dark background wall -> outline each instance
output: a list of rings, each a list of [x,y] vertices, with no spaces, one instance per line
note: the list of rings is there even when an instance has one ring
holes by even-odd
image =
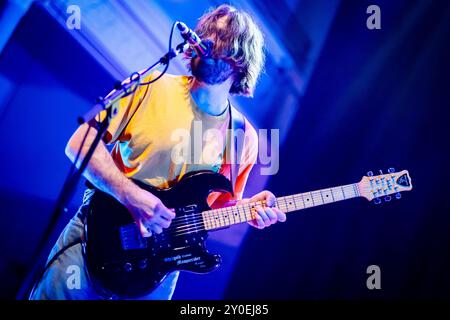
[[[262,231],[251,230],[248,234],[226,294],[227,298],[321,299],[328,298],[450,298],[450,260],[449,169],[450,105],[449,74],[450,5],[449,1],[375,1],[382,9],[382,30],[371,31],[365,28],[367,1],[344,1],[338,11],[305,96],[300,103],[300,110],[280,155],[280,173],[271,179],[268,187],[280,195],[289,194],[358,181],[366,171],[394,167],[399,170],[408,169],[411,175],[414,189],[399,200],[377,206],[364,200],[348,201],[289,214],[287,222]],[[366,286],[366,267],[375,264],[381,268],[381,290],[368,290]]]
[[[17,27],[11,39],[1,53],[0,62],[2,103],[0,107],[0,133],[3,143],[0,160],[1,173],[0,186],[0,212],[3,220],[0,226],[0,248],[2,255],[0,262],[0,271],[2,286],[0,297],[13,297],[26,271],[32,265],[31,257],[49,221],[56,197],[68,172],[70,163],[65,157],[64,147],[71,134],[77,127],[76,117],[87,111],[99,92],[106,92],[113,80],[61,27],[56,21],[38,6],[35,6]],[[73,213],[81,197],[81,192],[77,192],[66,215],[62,217],[60,229]]]

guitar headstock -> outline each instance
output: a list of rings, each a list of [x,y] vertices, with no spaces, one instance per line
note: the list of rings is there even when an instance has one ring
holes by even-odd
[[[396,199],[401,199],[401,192],[412,190],[412,186],[411,179],[407,170],[397,172],[392,168],[390,168],[387,174],[383,174],[381,170],[379,175],[373,175],[373,173],[369,171],[366,176],[364,176],[358,184],[361,195],[370,201],[374,199],[376,204],[380,203],[381,201],[380,197],[385,197],[385,201],[390,201],[392,197],[390,196],[394,194]]]

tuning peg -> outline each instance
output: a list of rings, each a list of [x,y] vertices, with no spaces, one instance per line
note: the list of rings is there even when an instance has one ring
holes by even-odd
[[[402,198],[401,197],[401,193],[399,192],[395,194],[395,198],[398,199]]]
[[[372,171],[368,171],[367,174],[367,176],[372,177],[373,176],[373,172]]]
[[[391,199],[392,199],[390,195],[386,195],[388,196],[385,196],[384,200],[387,202],[391,201]]]
[[[374,204],[378,205],[379,204],[381,203],[381,199],[379,198],[375,198],[374,200]]]
[[[394,173],[395,171],[396,170],[392,167],[391,166],[388,170],[388,173]]]

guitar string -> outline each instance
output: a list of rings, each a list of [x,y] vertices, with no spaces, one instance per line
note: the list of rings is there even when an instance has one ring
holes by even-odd
[[[206,222],[203,218],[198,217],[194,218],[189,218],[187,219],[192,221],[184,221],[189,223],[185,224],[186,223],[181,223],[177,225],[172,225],[172,224],[167,228],[165,232],[166,234],[171,232],[180,232],[185,231],[185,229],[190,227],[192,226],[196,227],[199,225],[204,225],[207,221]],[[244,218],[243,221],[239,221],[238,223],[245,222],[252,219],[247,217],[250,214],[246,213]],[[233,218],[234,221],[232,223],[231,219],[230,219],[225,216],[223,219],[228,219],[229,225],[236,224],[236,220],[237,219]],[[242,216],[239,217],[242,219]],[[217,220],[220,218],[216,218]],[[226,222],[225,220],[222,222]]]
[[[233,218],[234,221],[231,221],[232,219],[226,217],[222,217],[222,221],[218,218],[206,221],[205,220],[198,217],[194,218],[195,219],[188,218],[188,220],[193,220],[191,221],[185,221],[189,223],[186,224],[170,225],[170,227],[166,229],[167,231],[174,232],[185,231],[186,227],[188,229],[193,226],[195,227],[199,225],[203,225],[208,222],[212,223],[211,224],[215,221],[221,223],[223,222],[226,225],[231,225],[239,223],[247,222],[253,219],[247,217],[250,213],[246,213],[244,218],[241,217],[243,216],[238,216],[244,221],[237,221],[236,223],[236,218]],[[286,208],[282,208],[280,205],[280,209],[288,209],[288,206],[285,205]],[[227,224],[227,219],[229,223]]]
[[[275,206],[282,209],[283,203],[279,201],[288,201],[289,196],[296,202],[301,200],[304,204],[301,208],[297,209],[295,202],[294,204],[295,210],[299,210],[310,207],[314,206],[321,205],[358,196],[361,196],[361,190],[365,193],[374,188],[364,186],[362,190],[357,184],[352,184],[345,186],[319,190],[310,192],[312,196],[312,200],[322,199],[321,203],[310,205],[312,206],[306,206],[304,200],[307,193],[297,194],[298,195],[287,196],[276,198],[276,202]],[[248,210],[252,206],[261,204],[261,201],[246,204],[227,207],[216,209],[208,210],[200,213],[189,215],[185,215],[178,217],[174,218],[174,220],[181,220],[187,217],[191,218],[216,211],[220,216],[223,220],[223,212],[219,212],[219,210],[224,211],[232,216],[235,215],[241,215],[240,209]],[[329,190],[332,192],[332,197],[334,197],[334,191],[330,190],[335,188],[346,190],[343,192],[352,191],[353,195],[337,200],[333,200],[329,202],[325,202],[323,198],[324,192]],[[292,208],[292,203],[286,204],[288,203],[284,204],[284,209],[288,209]],[[181,221],[176,221],[180,224],[184,223]],[[244,212],[244,215],[248,214],[248,212]],[[210,217],[210,221],[214,217],[214,216]]]
[[[231,210],[248,209],[252,206],[262,205],[261,204],[263,203],[260,201],[257,202],[247,203],[234,206],[227,207],[214,209],[207,210],[199,213],[182,215],[183,216],[178,216],[173,219],[172,220],[172,224],[170,225],[173,225],[174,220],[178,220],[176,222],[184,223],[182,222],[184,221],[178,221],[186,218],[184,217],[189,217],[189,218],[202,216],[203,214],[207,213],[218,212],[216,213],[221,214],[223,213],[219,211],[227,211]]]
[[[160,236],[168,235],[173,236],[184,235],[201,231],[205,231],[206,230],[204,221],[202,220],[196,219],[198,220],[193,223],[189,224],[180,226],[175,229],[183,229],[181,230],[174,230],[170,227],[163,231],[164,232],[158,235]],[[249,220],[244,220],[246,221],[240,221],[239,223],[247,222]],[[231,226],[234,223],[230,223]]]
[[[191,226],[197,226],[210,223],[212,227],[216,227],[211,229],[213,229],[231,225],[236,224],[236,217],[239,217],[239,221],[237,223],[245,222],[253,219],[248,217],[249,213],[245,213],[243,218],[241,214],[237,209],[232,207],[227,207],[232,210],[227,210],[228,215],[215,216],[216,219],[210,219],[214,217],[203,218],[197,215],[185,216],[179,218],[185,221],[178,221],[178,223],[172,224],[165,232],[166,234],[169,233],[183,232]],[[290,206],[286,204],[279,203],[277,207],[283,211],[289,212]],[[297,210],[308,208],[306,205],[302,208],[300,208]],[[213,226],[218,223],[220,226]],[[326,204],[323,200],[321,204]],[[234,218],[229,218],[228,216],[232,217]]]
[[[175,237],[192,234],[193,233],[197,233],[203,231],[207,231],[207,230],[204,226],[204,221],[200,221],[194,224],[186,225],[188,227],[182,230],[167,232],[168,230],[159,235],[156,235],[160,238],[164,238],[165,235],[170,235],[174,237]],[[355,189],[355,186],[351,185],[346,189],[350,188],[354,190],[355,190],[355,196],[354,196],[346,198],[348,199],[358,196],[358,193],[360,196],[360,191],[359,189]],[[365,188],[364,192],[365,191],[367,191],[372,188]],[[310,208],[305,206],[306,207],[304,207],[297,210],[303,209]],[[286,203],[285,206],[287,210],[289,207]],[[197,225],[199,225],[202,227],[197,227]],[[322,204],[326,204],[323,201]],[[346,199],[345,197],[342,200]],[[244,222],[246,221],[242,221],[240,222]]]
[[[224,220],[235,220],[237,216],[242,219],[242,213],[240,209],[248,210],[244,212],[244,216],[247,220],[249,218],[245,217],[249,214],[248,209],[250,209],[251,204],[245,204],[243,205],[235,206],[211,210],[205,211],[201,213],[186,215],[174,218],[175,222],[176,223],[172,222],[171,227],[174,226],[176,227],[187,223],[194,222],[199,219],[199,218],[205,222],[213,222],[217,220],[220,223],[227,222]],[[283,197],[276,199],[277,204],[276,205],[279,209],[287,211],[292,208],[292,204],[287,205],[288,199],[280,199]],[[205,213],[209,213],[216,210],[221,210],[226,212],[216,212],[220,214],[218,215],[207,217],[199,217]],[[346,186],[346,192],[350,189],[355,193],[352,197],[359,194],[351,184],[350,186]],[[284,198],[292,197],[294,201],[300,200],[299,198],[302,194],[295,196],[288,196]],[[316,194],[313,194],[312,201],[319,197],[319,191],[317,191]],[[298,208],[298,210],[310,207],[305,204],[302,208]],[[329,202],[322,201],[321,205]],[[297,211],[297,209],[295,203],[293,204]],[[259,204],[262,202],[252,203],[255,204]],[[284,205],[281,201],[284,200],[285,204]],[[229,218],[228,216],[232,217],[234,218]],[[304,201],[304,196],[302,200]],[[320,196],[322,198],[324,196]],[[311,206],[315,206],[314,204]],[[222,213],[226,213],[225,215]]]
[[[204,225],[209,221],[205,221],[202,219],[194,218],[196,219],[191,219],[190,223],[179,226],[173,229],[172,225],[161,234],[161,236],[166,235],[174,235],[172,236],[184,235],[197,232],[207,230]],[[226,224],[215,228],[222,228],[220,227],[236,224],[236,220],[233,222],[228,217],[228,224],[222,217],[223,221],[218,220],[221,224],[223,222]],[[289,208],[289,205],[285,204],[284,207],[281,202],[278,207],[283,210],[286,209],[286,212]],[[246,221],[238,221],[237,223],[242,223],[252,220],[245,217]],[[355,190],[355,197],[358,193],[354,188],[354,186],[349,186],[347,187]],[[310,208],[306,206],[301,208],[297,210],[308,208]],[[324,200],[321,204],[325,204]],[[229,208],[234,208],[232,207],[226,207]],[[184,216],[179,218],[184,218]]]
[[[213,224],[215,220],[218,220],[219,224],[226,223],[225,219],[230,220],[227,215],[241,217],[242,213],[238,210],[243,209],[245,219],[247,219],[248,211],[252,207],[257,206],[262,204],[262,201],[258,201],[240,205],[208,210],[202,212],[189,215],[189,214],[177,217],[174,218],[169,228],[174,227],[177,229],[192,225],[185,222],[194,222],[194,224],[201,224],[209,222]],[[335,202],[333,195],[335,191],[332,189],[341,189],[344,196],[342,200],[346,199],[345,195],[345,191],[352,190],[356,196],[361,196],[360,184],[355,183],[346,185],[324,189],[287,196],[276,198],[274,206],[283,211],[289,211],[290,207],[287,203],[288,198],[291,197],[294,202],[294,206],[296,210],[308,208],[304,202],[305,196],[309,193],[314,204],[310,206],[317,206],[314,202],[314,197],[321,196],[322,202],[317,205],[327,204],[326,203],[323,198],[323,192],[330,191],[334,201],[329,202]],[[300,196],[303,203],[303,208],[297,209],[296,202],[300,200]],[[364,192],[374,188],[368,186],[364,186]],[[209,213],[211,215],[205,219],[206,218],[202,216]],[[284,207],[280,200],[285,202]],[[172,232],[177,231],[183,231],[181,230],[172,230]],[[215,217],[213,212],[217,212]],[[229,225],[236,224],[234,223],[229,223]],[[224,216],[223,213],[229,214]],[[194,220],[192,221],[186,221],[188,220]]]
[[[181,228],[181,230],[171,230],[171,226],[164,231],[159,235],[169,235],[173,236],[184,235],[201,231],[209,230],[205,228],[205,221],[197,219],[198,220],[193,223],[192,223],[185,225],[180,226],[175,229]],[[233,223],[229,220],[230,223],[228,224],[227,225],[225,220],[225,224],[224,225],[216,227],[216,228],[220,228],[232,225],[234,224],[247,222],[253,219],[249,219],[249,220],[240,221],[236,223],[236,222]],[[288,209],[287,205],[285,209]],[[309,207],[304,207],[307,208]]]
[[[179,225],[184,223],[186,221],[179,221],[184,220],[188,217],[192,219],[192,218],[201,216],[206,213],[207,214],[212,212],[217,211],[218,214],[222,215],[223,212],[219,212],[219,210],[225,211],[225,213],[236,213],[232,211],[239,211],[239,209],[247,210],[251,207],[256,205],[261,205],[261,201],[249,203],[228,207],[208,210],[198,213],[189,215],[189,214],[173,218],[171,225]],[[340,187],[336,187],[328,189],[323,189],[315,191],[298,194],[290,196],[287,196],[276,198],[275,202],[284,201],[288,200],[286,198],[292,197],[294,201],[300,200],[300,196],[302,201],[304,203],[304,198],[307,193],[311,193],[312,197],[310,198],[314,198],[314,196],[319,197],[321,192],[328,190],[335,189],[333,188],[343,189],[346,191],[352,190],[354,192],[355,188],[353,184],[351,185],[347,185]],[[305,204],[304,207],[299,209],[308,208]],[[290,208],[286,203],[286,209]],[[321,204],[326,204],[323,200]],[[279,202],[278,207],[281,205]],[[226,212],[230,210],[232,212]],[[241,214],[240,212],[237,213]]]

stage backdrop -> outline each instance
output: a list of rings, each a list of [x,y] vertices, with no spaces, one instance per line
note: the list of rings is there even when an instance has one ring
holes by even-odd
[[[375,1],[381,7],[382,25],[381,30],[368,30],[366,25],[368,1],[344,1],[340,7],[293,126],[282,149],[279,174],[270,179],[269,188],[280,195],[313,190],[357,181],[368,171],[394,167],[398,170],[408,169],[412,177],[413,191],[403,194],[402,199],[376,205],[363,199],[357,199],[289,214],[287,222],[263,231],[252,230],[248,233],[225,297],[235,299],[251,297],[257,299],[436,298],[450,298],[450,244],[449,185],[450,89],[449,47],[450,31],[450,3],[446,1]],[[366,285],[367,267],[377,265],[381,272],[381,290],[369,290]]]

